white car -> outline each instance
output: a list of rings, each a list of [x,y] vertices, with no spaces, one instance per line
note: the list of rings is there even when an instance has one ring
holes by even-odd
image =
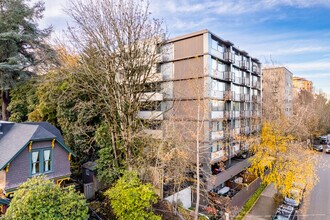
[[[303,197],[303,191],[301,189],[297,188],[292,188],[290,191],[289,195],[287,195],[284,199],[284,204],[291,206],[296,209],[298,209],[300,208]]]

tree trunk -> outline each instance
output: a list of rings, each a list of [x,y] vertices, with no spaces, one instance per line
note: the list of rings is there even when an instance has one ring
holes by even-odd
[[[200,195],[200,160],[199,156],[200,147],[199,132],[200,121],[199,123],[200,115],[200,102],[197,107],[197,119],[196,141],[196,173],[197,177],[196,190],[196,204],[195,211],[194,220],[198,220],[199,211]]]
[[[2,120],[7,121],[9,120],[9,113],[7,109],[8,106],[10,102],[9,90],[1,90],[2,107]]]

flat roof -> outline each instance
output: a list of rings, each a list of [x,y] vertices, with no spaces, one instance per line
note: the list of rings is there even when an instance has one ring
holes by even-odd
[[[263,67],[262,70],[265,71],[275,69],[284,69],[293,75],[293,73],[287,68],[283,66],[281,67]]]
[[[255,62],[259,63],[260,65],[260,61],[256,58],[251,57],[246,51],[238,49],[238,48],[234,46],[234,45],[231,41],[225,40],[221,38],[212,32],[207,29],[203,29],[198,31],[183,35],[172,38],[166,41],[165,43],[171,43],[182,40],[194,37],[199,35],[203,35],[205,33],[210,33],[213,37],[218,39],[218,40],[222,42],[228,46],[233,46],[233,49],[236,50],[242,54],[249,57]]]

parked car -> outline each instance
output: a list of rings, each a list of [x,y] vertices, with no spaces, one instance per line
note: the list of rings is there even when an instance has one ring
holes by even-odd
[[[323,146],[321,145],[313,145],[312,149],[313,147],[313,151],[314,150],[321,152],[323,152]]]
[[[274,220],[297,220],[297,214],[294,208],[290,206],[282,204],[277,210],[275,214],[272,218]]]
[[[320,143],[321,144],[327,144],[327,139],[328,139],[326,135],[325,136],[321,136],[319,137]]]
[[[325,149],[326,154],[327,153],[330,153],[330,144],[328,144]]]
[[[284,204],[288,205],[296,209],[299,209],[301,205],[303,197],[303,191],[301,189],[297,188],[293,188],[289,191],[291,192],[284,198]]]

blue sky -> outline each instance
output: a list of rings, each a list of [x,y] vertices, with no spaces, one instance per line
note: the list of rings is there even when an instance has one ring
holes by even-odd
[[[167,27],[169,38],[203,29],[208,29],[225,40],[229,40],[241,49],[247,51],[251,56],[256,57],[264,64],[268,64],[272,61],[277,65],[284,65],[296,76],[300,76],[312,81],[317,90],[321,89],[330,95],[330,0],[198,0],[150,0],[150,9],[154,17],[163,19]],[[66,25],[69,20],[61,8],[67,4],[65,0],[45,0],[46,6],[45,17],[40,26],[53,25],[57,35],[61,35],[61,30],[65,29]]]

